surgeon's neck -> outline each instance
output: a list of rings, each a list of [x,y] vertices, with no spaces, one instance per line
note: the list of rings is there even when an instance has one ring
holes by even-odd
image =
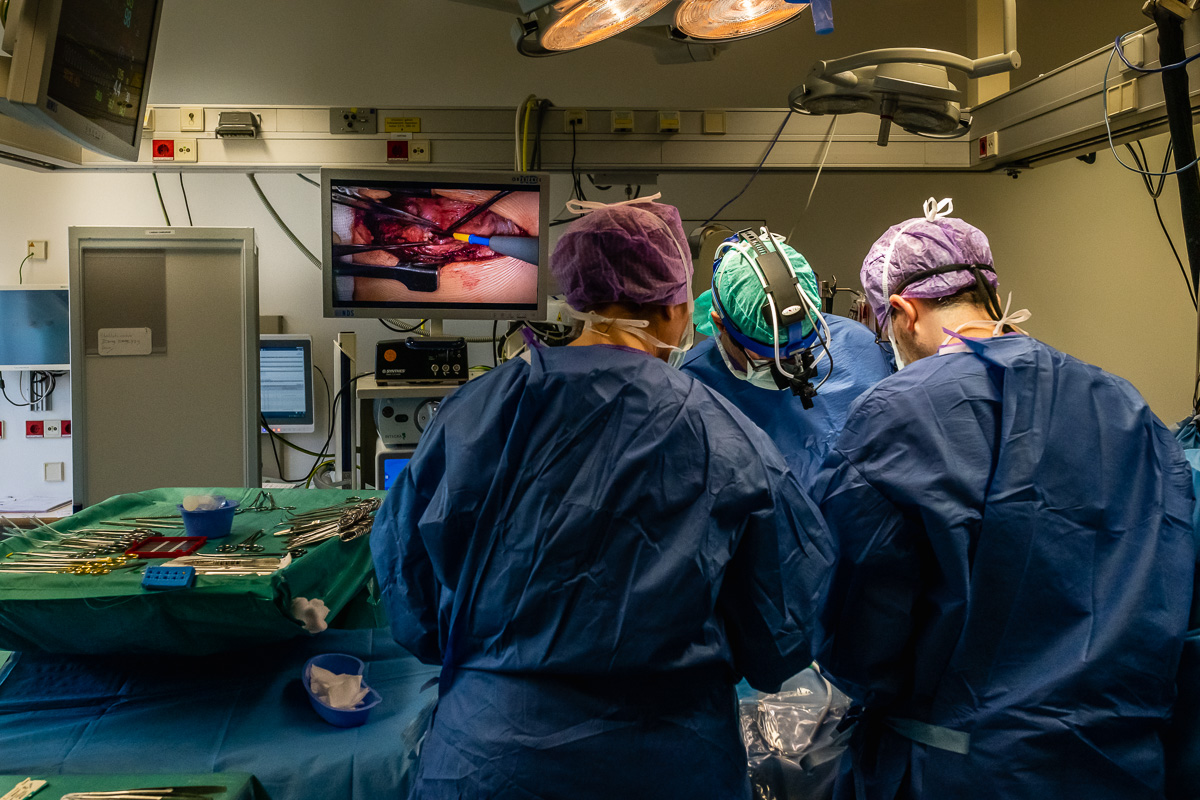
[[[675,307],[653,306],[635,306],[620,304],[612,304],[588,309],[593,313],[608,318],[644,320],[650,324],[642,330],[651,337],[666,342],[678,341],[681,335],[679,319],[686,316],[686,305]],[[665,358],[665,353],[662,349],[625,329],[607,322],[594,322],[588,324],[584,331],[570,346],[614,345],[642,351],[659,358]]]
[[[917,360],[937,354],[940,346],[946,339],[948,331],[975,338],[990,338],[995,335],[994,324],[985,308],[972,304],[961,303],[948,306],[941,305],[929,300],[905,298],[901,312],[893,316],[893,324],[897,326],[896,335],[897,343],[906,362],[911,363]]]
[[[586,328],[582,334],[568,345],[573,347],[602,345],[619,346],[642,351],[654,356],[658,355],[657,348],[625,330],[605,323],[592,323],[592,327]]]

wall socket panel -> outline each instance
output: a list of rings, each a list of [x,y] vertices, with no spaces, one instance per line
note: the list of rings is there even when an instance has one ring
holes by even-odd
[[[34,259],[39,259],[43,260],[47,258],[47,241],[39,240],[27,240],[27,255]]]
[[[564,112],[564,133],[572,133],[573,127],[576,133],[586,133],[588,129],[588,122],[587,111],[584,109],[566,109]]]
[[[377,118],[377,109],[373,108],[349,107],[330,108],[330,134],[374,134],[378,133]]]
[[[183,107],[179,109],[180,119],[180,131],[201,131],[205,130],[204,115],[204,107]]]

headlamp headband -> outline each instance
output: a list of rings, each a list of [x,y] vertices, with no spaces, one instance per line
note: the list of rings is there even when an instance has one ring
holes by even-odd
[[[953,272],[968,271],[973,273],[977,285],[984,293],[986,308],[993,319],[999,320],[1002,315],[997,294],[994,288],[982,273],[986,271],[996,275],[996,271],[993,265],[987,264],[951,264],[934,268],[926,269],[908,276],[897,286],[891,290],[891,294],[900,295],[908,287],[929,277]]]
[[[810,312],[816,308],[803,295],[798,280],[782,250],[782,240],[763,227],[761,235],[749,229],[741,231],[725,241],[714,259],[712,289],[714,304],[732,338],[744,348],[764,358],[773,358],[777,350],[775,343],[765,344],[746,336],[730,317],[721,299],[717,276],[727,249],[736,248],[750,264],[766,296],[760,311],[768,324],[774,323],[773,327],[786,332],[787,340],[777,348],[787,357],[812,344],[816,337],[816,322],[810,319]],[[806,320],[810,322],[809,335],[804,334],[803,325]],[[773,250],[763,241],[764,237],[775,245]]]

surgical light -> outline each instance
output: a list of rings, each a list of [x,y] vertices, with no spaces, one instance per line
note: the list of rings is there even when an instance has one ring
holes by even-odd
[[[669,4],[672,0],[582,0],[574,3],[569,2],[555,3],[555,10],[562,12],[562,16],[555,20],[541,37],[541,46],[548,50],[557,51],[571,50],[590,45],[628,30],[649,18]]]
[[[729,40],[751,36],[761,33],[790,21],[799,15],[810,4],[788,2],[784,0],[683,0],[675,14],[675,26],[690,38],[710,40]]]

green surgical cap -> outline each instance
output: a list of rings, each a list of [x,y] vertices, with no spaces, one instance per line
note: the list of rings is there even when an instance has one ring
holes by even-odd
[[[772,344],[773,330],[761,310],[766,301],[766,294],[756,272],[748,259],[740,251],[729,249],[723,257],[714,277],[726,314],[742,333],[763,344]],[[815,274],[804,256],[785,243],[782,248],[798,280],[801,289],[815,307],[820,308],[819,291]],[[693,319],[699,333],[711,336],[716,334],[711,318],[714,305],[711,291],[703,293],[696,301]],[[804,335],[808,335],[812,330],[811,322],[805,321],[803,328]],[[779,343],[787,342],[786,331],[780,330]],[[767,242],[769,248],[775,250],[774,242]]]

